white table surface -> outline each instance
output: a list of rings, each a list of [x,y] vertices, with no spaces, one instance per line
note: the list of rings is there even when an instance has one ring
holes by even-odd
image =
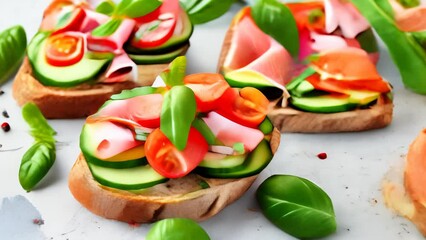
[[[422,238],[412,223],[401,217],[397,216],[385,207],[381,193],[381,181],[385,173],[395,164],[403,161],[408,146],[414,138],[426,125],[426,96],[418,95],[403,88],[400,77],[382,43],[381,45],[381,59],[378,65],[379,72],[394,85],[395,100],[394,119],[390,126],[383,129],[357,133],[323,134],[283,134],[281,144],[272,162],[260,175],[256,182],[242,198],[211,219],[200,223],[213,239],[294,239],[270,223],[260,212],[254,197],[254,192],[260,183],[272,174],[289,174],[307,178],[322,187],[330,196],[334,204],[338,225],[337,232],[326,239],[418,239]],[[35,227],[28,227],[28,223],[35,216],[23,202],[8,199],[19,207],[15,210],[4,203],[0,211],[0,239],[130,239],[143,239],[151,225],[131,226],[125,223],[104,219],[94,215],[81,206],[71,195],[67,186],[67,176],[79,152],[78,137],[84,120],[48,120],[57,132],[57,160],[53,167],[36,189],[28,193],[21,188],[18,179],[18,171],[22,155],[30,146],[33,140],[28,133],[28,126],[22,119],[20,111],[11,94],[11,81],[0,88],[5,92],[0,98],[0,111],[7,110],[11,118],[7,119],[0,115],[0,122],[6,121],[10,123],[12,130],[7,133],[0,131],[0,150],[21,148],[15,151],[0,152],[0,199],[20,195],[26,198],[39,212],[45,224]],[[214,72],[224,34],[232,17],[241,6],[235,4],[231,11],[221,18],[205,25],[196,26],[188,53],[189,73],[202,72]],[[23,24],[29,38],[34,35],[40,22],[43,10],[50,0],[0,0],[0,30],[16,24]],[[329,154],[327,160],[320,160],[315,156],[321,152]],[[10,219],[14,224],[4,225]]]

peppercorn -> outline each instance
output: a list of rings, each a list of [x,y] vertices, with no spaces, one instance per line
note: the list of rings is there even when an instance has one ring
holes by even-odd
[[[9,130],[11,129],[9,124],[7,122],[3,122],[1,125],[2,130],[5,132],[11,131]]]
[[[322,160],[326,159],[327,158],[327,154],[324,152],[317,154],[317,157]]]
[[[5,118],[9,118],[9,115],[7,111],[5,110],[3,110],[2,114]]]

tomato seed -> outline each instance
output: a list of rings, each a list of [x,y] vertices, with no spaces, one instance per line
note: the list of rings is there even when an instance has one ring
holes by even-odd
[[[326,159],[327,158],[327,154],[324,152],[317,154],[317,157],[322,160]]]
[[[1,129],[2,128],[4,132],[7,132],[11,130],[9,129],[11,129],[9,124],[7,122],[3,122],[1,125]]]

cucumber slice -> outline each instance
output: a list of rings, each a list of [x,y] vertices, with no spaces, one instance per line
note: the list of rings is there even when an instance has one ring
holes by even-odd
[[[91,140],[91,136],[95,134],[96,129],[91,129],[88,125],[84,125],[80,137],[80,148],[86,160],[91,163],[96,165],[105,167],[121,169],[126,168],[130,168],[146,164],[147,162],[145,155],[141,155],[140,153],[136,153],[136,158],[129,157],[129,159],[100,159],[95,156],[95,151],[96,147]]]
[[[46,34],[39,34],[34,40],[34,45],[28,48],[28,53],[29,59],[33,68],[35,77],[45,86],[70,87],[96,79],[97,75],[105,69],[110,61],[110,59],[90,59],[86,54],[78,63],[64,67],[58,67],[50,65],[46,60],[45,53],[45,47],[48,35]]]
[[[272,159],[273,155],[268,141],[262,140],[259,144],[247,157],[242,165],[236,167],[226,168],[217,168],[197,167],[196,172],[200,175],[205,177],[220,178],[240,178],[255,175],[261,172],[269,163]]]
[[[241,166],[244,162],[247,155],[244,154],[240,155],[227,155],[216,153],[208,152],[205,156],[203,160],[199,163],[198,167],[215,168],[231,168]]]
[[[151,187],[160,183],[166,182],[168,179],[156,172],[153,168],[148,165],[144,165],[136,167],[124,169],[109,168],[100,166],[87,162],[93,176],[96,181],[105,186],[125,190],[137,190],[145,188]]]
[[[268,135],[268,134],[272,133],[272,132],[274,128],[273,124],[269,118],[267,117],[265,117],[265,118],[260,124],[258,128],[264,135]]]
[[[358,104],[351,102],[349,98],[336,98],[329,95],[322,95],[324,96],[300,97],[291,97],[290,101],[293,106],[301,110],[309,112],[322,113],[332,113],[348,111],[352,110],[356,108]]]
[[[190,20],[186,12],[181,10],[180,16],[182,27],[182,31],[179,33],[174,35],[162,45],[157,47],[147,48],[137,48],[129,44],[125,44],[125,51],[128,53],[138,55],[159,55],[171,52],[181,48],[184,46],[188,45],[191,36],[193,32],[193,25]]]
[[[129,54],[129,56],[135,63],[140,65],[147,64],[154,64],[169,63],[177,57],[184,54],[187,50],[188,49],[188,45],[184,46],[171,52],[161,54],[153,55],[143,55]]]

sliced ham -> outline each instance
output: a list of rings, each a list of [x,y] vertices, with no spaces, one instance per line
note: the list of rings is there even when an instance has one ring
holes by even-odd
[[[250,128],[239,124],[232,121],[224,117],[216,112],[211,112],[203,119],[208,126],[219,141],[221,141],[224,145],[232,147],[236,143],[243,143],[246,150],[251,151],[257,146],[264,137],[263,133],[259,130],[254,128]]]
[[[88,9],[84,9],[85,13],[86,13],[86,17],[81,26],[81,27],[80,31],[85,33],[91,31],[100,25],[108,21],[110,18],[109,16],[99,13],[96,12]]]
[[[115,56],[112,62],[106,71],[105,76],[100,82],[111,83],[129,81],[135,81],[137,80],[138,72],[137,65],[130,59],[126,53],[122,53],[121,55]]]

